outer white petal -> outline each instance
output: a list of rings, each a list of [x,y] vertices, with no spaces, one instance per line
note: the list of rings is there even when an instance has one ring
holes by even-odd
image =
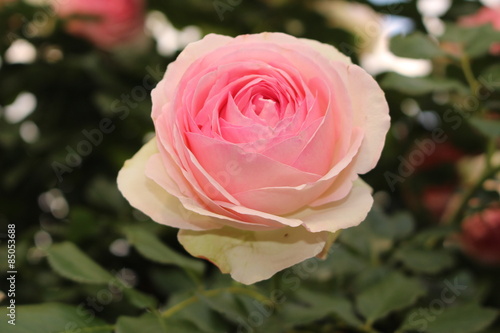
[[[209,260],[218,266],[223,273],[230,273],[233,279],[244,284],[252,284],[269,278],[277,272],[315,256],[324,254],[325,245],[331,245],[329,239],[331,234],[327,232],[319,233],[310,233],[302,227],[293,228],[289,227],[271,231],[244,231],[226,227],[218,230],[202,231],[181,230],[178,235],[179,241],[191,255]]]
[[[344,79],[348,87],[352,105],[354,126],[358,126],[364,129],[365,137],[363,141],[356,160],[355,170],[361,174],[368,172],[375,167],[379,159],[385,143],[385,138],[390,126],[389,108],[384,93],[377,83],[368,73],[358,66],[350,65],[344,75]]]
[[[365,219],[373,204],[372,188],[360,179],[354,182],[352,190],[344,199],[317,207],[309,207],[291,216],[298,219],[301,219],[304,223],[305,228],[312,232],[320,232],[324,231],[335,232],[339,230],[355,226],[362,222]]]
[[[126,161],[124,165],[118,174],[117,181],[119,190],[132,206],[141,211],[147,215],[156,222],[178,228],[198,230],[217,228],[222,227],[218,224],[214,223],[212,218],[194,213],[185,209],[178,199],[167,192],[160,186],[152,180],[146,176],[145,171],[146,165],[150,157],[158,153],[156,142],[156,138],[153,138],[138,151],[131,159]]]
[[[334,47],[328,44],[322,43],[318,41],[309,39],[302,38],[300,40],[320,53],[325,57],[330,60],[335,61],[339,61],[348,64],[353,64],[350,58],[342,53]]]
[[[349,65],[347,67],[335,66],[338,70],[347,88],[352,106],[354,126],[359,126],[365,131],[365,138],[360,149],[359,156],[356,161],[355,169],[358,173],[362,174],[367,172],[374,168],[380,157],[385,141],[385,137],[390,125],[389,108],[384,93],[377,83],[365,70],[358,66],[352,64],[351,59],[343,54],[332,46],[314,40],[304,39],[300,40],[309,45],[328,59],[332,61],[339,61]]]

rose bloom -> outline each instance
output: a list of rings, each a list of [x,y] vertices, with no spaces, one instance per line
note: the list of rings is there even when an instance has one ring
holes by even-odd
[[[358,225],[365,218],[373,203],[371,188],[357,176],[374,168],[380,156],[390,121],[385,95],[372,77],[331,46],[307,39],[300,39],[281,33],[264,33],[232,37],[211,34],[188,46],[168,68],[164,76],[152,93],[153,106],[152,115],[157,135],[125,164],[118,176],[118,187],[132,205],[151,217],[155,222],[181,229],[177,238],[189,253],[209,260],[238,281],[249,284],[268,278],[278,271],[314,256],[324,257],[337,230]]]
[[[144,26],[145,4],[143,0],[52,0],[52,4],[56,13],[63,19],[66,20],[65,27],[68,32],[74,35],[87,39],[102,49],[109,49],[123,44],[132,43],[142,36]]]
[[[486,24],[491,24],[495,30],[500,30],[500,6],[493,8],[487,7],[483,7],[473,14],[463,17],[459,19],[459,24],[465,26],[478,26]],[[491,46],[490,52],[496,55],[500,55],[500,43],[496,43]]]
[[[464,220],[462,227],[461,241],[465,251],[471,256],[482,262],[489,264],[500,264],[500,208],[489,208],[482,212],[473,215]]]

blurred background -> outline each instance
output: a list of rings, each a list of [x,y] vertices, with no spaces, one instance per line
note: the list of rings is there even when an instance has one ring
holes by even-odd
[[[432,0],[405,1],[391,0],[351,1],[337,0],[52,0],[0,0],[0,278],[1,332],[350,332],[500,332],[500,285],[499,137],[500,133],[500,1]],[[383,155],[376,169],[363,177],[374,189],[375,205],[366,222],[343,233],[326,262],[313,260],[280,273],[274,278],[251,287],[238,286],[209,263],[189,258],[176,241],[176,230],[156,224],[128,205],[116,188],[117,171],[153,134],[150,93],[168,66],[185,46],[211,32],[232,36],[265,31],[278,31],[331,44],[373,75],[387,94],[392,120]],[[17,326],[7,324],[9,309],[8,240],[10,224],[15,224]],[[280,304],[269,305],[266,300],[276,290],[283,293]],[[118,281],[112,287],[110,276]]]

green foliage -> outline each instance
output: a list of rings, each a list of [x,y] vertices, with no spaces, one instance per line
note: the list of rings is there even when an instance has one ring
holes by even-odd
[[[395,55],[406,58],[425,59],[430,59],[445,55],[445,53],[439,46],[436,41],[433,41],[429,36],[420,32],[416,32],[407,36],[397,36],[391,39],[390,45],[390,49]]]
[[[64,277],[72,280],[76,282],[85,283],[105,284],[112,279],[112,276],[81,251],[73,244],[68,242],[53,245],[48,251],[48,259],[50,264],[55,271]]]
[[[130,226],[125,228],[125,233],[129,242],[135,247],[141,255],[150,260],[163,264],[169,264],[176,265],[190,271],[194,272],[197,274],[202,274],[204,268],[204,264],[197,260],[191,259],[185,256],[179,254],[160,241],[155,235],[143,228]]]
[[[480,131],[483,135],[494,138],[500,136],[500,121],[498,120],[485,119],[477,117],[474,117],[470,119],[470,123]]]
[[[466,304],[458,305],[436,311],[438,313],[429,314],[427,321],[421,317],[417,320],[412,320],[410,315],[409,321],[405,322],[401,329],[402,330],[417,330],[432,333],[469,333],[478,332],[489,326],[495,319],[498,316],[497,311],[479,306],[478,304],[472,303]]]
[[[388,73],[381,82],[382,87],[388,89],[395,90],[406,95],[417,96],[432,93],[438,91],[444,92],[453,91],[463,92],[468,89],[463,84],[458,81],[442,78],[425,77],[414,78],[406,77],[396,73]]]
[[[491,24],[487,24],[476,27],[465,27],[453,24],[448,24],[444,33],[440,40],[444,41],[458,43],[462,48],[467,56],[474,58],[486,55],[489,51],[492,44],[500,39],[500,32],[494,29]]]
[[[114,330],[112,326],[79,308],[63,304],[53,303],[47,303],[38,305],[30,305],[18,306],[16,309],[16,315],[15,326],[8,323],[5,319],[10,310],[3,306],[0,312],[2,316],[2,321],[0,321],[0,331],[8,333],[30,333],[34,332],[43,333],[68,333],[78,331],[83,331],[91,333],[110,333]]]
[[[385,317],[392,312],[409,306],[415,303],[419,297],[425,295],[425,290],[417,279],[408,278],[398,273],[391,273],[380,281],[372,285],[357,296],[356,301],[357,307],[362,315],[371,323],[378,319]]]

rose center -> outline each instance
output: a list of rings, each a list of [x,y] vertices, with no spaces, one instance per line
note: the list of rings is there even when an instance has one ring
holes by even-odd
[[[268,126],[273,127],[277,124],[280,119],[279,106],[277,102],[272,99],[265,97],[261,95],[258,95],[253,97],[252,106],[253,112],[261,119],[266,122]]]

